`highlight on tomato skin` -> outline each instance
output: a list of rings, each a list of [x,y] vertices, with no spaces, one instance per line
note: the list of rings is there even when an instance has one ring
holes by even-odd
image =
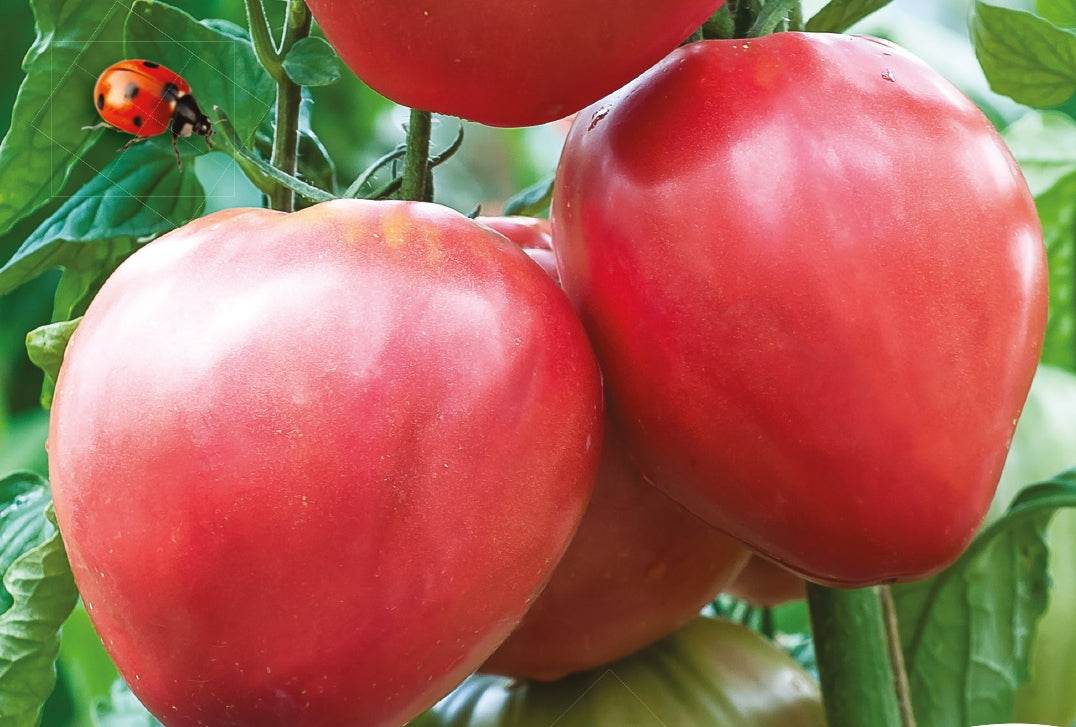
[[[310,0],[309,5],[321,29],[357,77],[396,103],[500,127],[533,126],[566,117],[630,81],[684,41],[723,4],[723,0],[540,0],[524,3],[506,3],[495,0],[441,0],[433,5],[392,0]]]
[[[694,43],[679,49],[639,79],[578,115],[559,165],[552,214],[559,274],[594,342],[614,414],[644,475],[709,523],[810,581],[844,588],[924,578],[950,565],[972,540],[991,500],[1042,347],[1047,307],[1047,270],[1040,222],[1025,180],[994,127],[973,103],[918,59],[891,43],[861,37],[789,32],[751,39]]]
[[[49,452],[56,512],[82,599],[107,650],[139,700],[168,724],[403,724],[441,697],[484,661],[522,618],[570,541],[593,489],[603,421],[600,379],[586,336],[561,291],[513,245],[486,228],[440,205],[340,200],[290,214],[257,209],[224,211],[193,222],[148,245],[118,267],[90,306],[66,352],[53,404]]]

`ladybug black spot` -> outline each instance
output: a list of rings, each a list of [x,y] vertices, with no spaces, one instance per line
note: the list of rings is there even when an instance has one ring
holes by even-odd
[[[159,64],[149,61],[143,61],[143,65],[147,68],[155,69],[160,67]]]
[[[178,87],[173,83],[169,82],[164,85],[160,96],[166,101],[174,101],[178,99]]]
[[[140,89],[137,83],[132,82],[127,85],[125,92],[125,97],[129,100],[133,100],[139,95]]]
[[[143,123],[143,120],[141,116],[135,116],[132,121],[135,126],[137,127],[141,127]]]
[[[97,107],[99,110],[103,110],[105,105],[105,94],[99,94],[97,98]]]

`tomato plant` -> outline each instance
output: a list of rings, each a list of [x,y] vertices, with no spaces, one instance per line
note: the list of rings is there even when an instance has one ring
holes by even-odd
[[[780,32],[762,39],[704,42],[680,49],[636,82],[577,116],[558,171],[553,225],[562,280],[591,333],[619,420],[645,474],[696,513],[763,554],[814,581],[849,586],[922,578],[950,564],[968,544],[987,509],[1041,349],[1046,313],[1046,271],[1040,226],[1028,187],[1001,139],[975,105],[916,58],[886,42],[860,37]]]
[[[421,711],[481,663],[518,621],[570,539],[590,493],[600,437],[601,395],[596,369],[585,336],[556,287],[504,239],[455,213],[431,206],[341,200],[291,215],[255,210],[225,211],[190,224],[139,251],[114,274],[91,305],[71,342],[56,392],[49,446],[55,505],[78,585],[95,626],[128,683],[149,709],[170,723],[319,724],[399,724]],[[493,434],[497,447],[470,445]]]
[[[683,41],[722,4],[722,0],[593,0],[583,3],[572,0],[544,0],[522,4],[507,4],[493,0],[444,0],[432,6],[388,0],[358,1],[311,0],[310,6],[325,33],[354,72],[369,85],[400,104],[499,126],[525,126],[552,121],[570,115],[632,79]]]
[[[1065,725],[1072,717],[1072,514],[1076,502],[1071,385],[1076,365],[1076,81],[1076,16],[1057,0],[899,0],[673,0],[393,3],[382,0],[129,0],[33,0],[11,3],[0,67],[0,599],[0,724],[31,727],[232,725],[505,726],[678,724],[945,727],[1035,720]]]

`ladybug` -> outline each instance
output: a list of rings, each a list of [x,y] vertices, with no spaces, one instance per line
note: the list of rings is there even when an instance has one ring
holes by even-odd
[[[211,137],[213,132],[211,122],[201,111],[186,80],[171,70],[155,62],[139,59],[127,59],[114,64],[103,71],[96,82],[94,90],[94,103],[101,118],[110,126],[135,136],[127,145],[171,131],[173,147],[177,160],[181,164],[177,143],[179,137],[188,138],[195,134],[204,136],[208,146],[212,148]]]

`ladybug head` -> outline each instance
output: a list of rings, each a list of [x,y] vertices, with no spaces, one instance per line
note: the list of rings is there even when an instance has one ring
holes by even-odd
[[[206,116],[201,115],[192,123],[191,130],[193,134],[201,135],[208,138],[213,134],[212,124]]]

